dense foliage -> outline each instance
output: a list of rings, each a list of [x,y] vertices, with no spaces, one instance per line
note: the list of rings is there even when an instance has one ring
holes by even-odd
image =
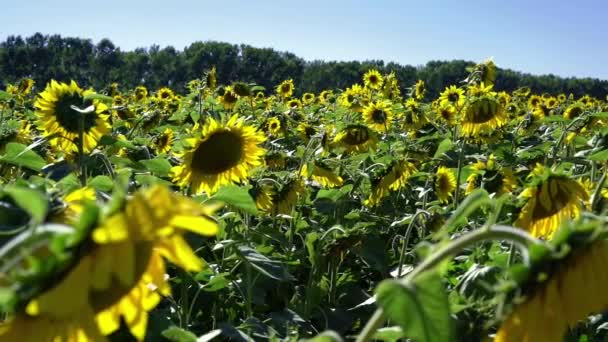
[[[418,67],[380,61],[344,62],[306,61],[291,53],[276,51],[270,48],[258,48],[247,45],[238,45],[220,42],[195,42],[181,50],[170,46],[162,48],[156,45],[148,48],[139,48],[132,51],[123,51],[106,38],[96,43],[86,39],[38,34],[28,37],[10,36],[0,44],[0,83],[15,82],[22,78],[31,77],[39,86],[53,79],[67,82],[72,79],[99,89],[115,81],[130,89],[141,84],[153,89],[163,86],[169,86],[179,91],[184,91],[187,81],[201,77],[203,71],[216,66],[220,83],[228,83],[235,80],[254,82],[269,89],[285,79],[291,78],[298,84],[297,95],[307,92],[317,93],[325,89],[343,89],[358,81],[361,74],[370,69],[377,69],[383,73],[394,72],[401,85],[413,84],[418,79],[425,80],[429,96],[436,96],[448,85],[457,83],[467,76],[466,68],[474,63],[460,60],[452,61],[433,61]],[[593,79],[562,78],[551,75],[535,76],[506,69],[497,69],[497,90],[511,91],[521,86],[529,86],[535,93],[572,93],[579,97],[585,95],[600,97],[608,91],[608,81]]]

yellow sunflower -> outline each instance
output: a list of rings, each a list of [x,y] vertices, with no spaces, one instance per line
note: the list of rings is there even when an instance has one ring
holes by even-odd
[[[304,182],[301,178],[297,177],[293,177],[287,181],[277,193],[273,200],[273,208],[272,210],[275,215],[278,214],[290,215],[294,207],[299,199],[305,194],[306,190]]]
[[[519,196],[527,201],[526,202],[514,224],[516,226],[526,230],[535,237],[551,239],[564,220],[578,217],[585,201],[589,200],[589,195],[580,183],[565,176],[555,174],[541,166],[537,166],[531,176],[535,176],[538,178],[537,182],[526,188]]]
[[[528,107],[532,109],[543,103],[543,100],[541,96],[537,95],[532,95],[528,100]]]
[[[467,178],[467,186],[464,194],[468,194],[472,192],[477,188],[482,187],[489,193],[495,193],[498,195],[511,192],[516,188],[517,182],[510,168],[502,167],[497,163],[494,155],[490,155],[487,162],[479,161],[471,167],[471,173]]]
[[[53,222],[68,224],[76,222],[83,210],[83,205],[88,201],[94,201],[96,198],[96,193],[94,189],[90,187],[82,187],[84,188],[77,189],[69,193],[63,200],[64,205],[60,212],[52,215],[51,220]]]
[[[17,87],[17,88],[19,95],[24,96],[29,95],[35,83],[34,79],[29,78],[25,78],[20,81],[18,86]]]
[[[306,143],[308,143],[312,137],[316,134],[317,134],[317,129],[311,125],[305,122],[298,124],[297,130],[300,135],[305,142]]]
[[[333,92],[330,90],[325,90],[320,93],[318,98],[320,103],[324,104],[328,104],[330,99],[333,95]]]
[[[294,85],[292,78],[284,81],[282,83],[277,86],[276,91],[279,96],[283,98],[288,98],[292,96],[295,88]]]
[[[416,166],[412,163],[405,160],[394,160],[387,168],[371,181],[371,191],[369,197],[364,201],[364,205],[371,207],[378,205],[382,199],[390,193],[390,191],[394,191],[398,190],[406,185],[408,180],[412,174],[414,174],[417,170]]]
[[[91,152],[96,146],[99,139],[110,131],[110,127],[107,121],[109,116],[105,112],[109,109],[106,105],[96,100],[89,100],[84,97],[93,94],[91,90],[83,90],[73,81],[69,84],[62,83],[52,80],[46,87],[44,92],[40,93],[34,105],[38,118],[37,125],[45,137],[55,136],[49,141],[51,145],[67,152],[78,152],[77,142],[79,138],[80,127],[83,132],[83,149],[85,153]],[[72,108],[88,111],[81,114]]]
[[[608,243],[602,239],[572,252],[560,261],[553,274],[546,280],[528,290],[522,303],[518,304],[502,323],[494,338],[494,342],[539,341],[563,341],[568,330],[576,327],[579,321],[583,320],[592,314],[604,312],[608,307],[608,298],[604,295],[606,286],[608,286],[608,274],[602,270],[608,262]]]
[[[273,186],[268,184],[262,184],[259,182],[254,182],[253,187],[249,191],[249,193],[254,200],[256,204],[257,209],[261,211],[265,212],[271,209],[273,205],[273,199],[275,195],[275,190]]]
[[[315,102],[315,95],[312,93],[304,93],[304,95],[302,97],[302,102],[307,105],[311,104]]]
[[[463,106],[465,102],[465,92],[463,89],[459,88],[454,85],[451,85],[444,90],[440,95],[439,100],[442,105],[449,104],[459,108]]]
[[[343,185],[343,178],[336,174],[328,167],[321,162],[315,161],[313,165],[310,171],[307,164],[303,165],[303,166],[300,172],[300,175],[307,178],[312,178],[315,182],[319,183],[322,187],[329,188],[339,187]]]
[[[414,92],[414,96],[417,100],[421,100],[423,99],[426,92],[426,88],[425,83],[423,80],[418,80],[416,84],[415,85]]]
[[[287,102],[287,106],[290,108],[295,108],[293,109],[301,108],[302,106],[302,104],[300,100],[298,99],[292,99]]]
[[[377,137],[367,126],[361,125],[351,125],[348,126],[338,133],[334,139],[335,144],[345,149],[346,153],[359,152],[363,152],[375,147],[377,143]]]
[[[143,101],[147,98],[148,94],[148,91],[146,87],[142,86],[137,86],[139,87],[136,87],[133,93],[133,97],[134,101],[139,102]]]
[[[281,125],[281,121],[276,117],[272,117],[266,122],[267,130],[274,136],[279,136],[282,134]]]
[[[265,150],[259,146],[265,139],[264,135],[253,127],[244,124],[243,120],[239,119],[237,115],[233,115],[225,125],[210,117],[207,123],[202,129],[201,137],[186,139],[187,149],[181,155],[184,164],[171,168],[172,180],[182,187],[190,185],[193,192],[198,193],[204,191],[210,194],[216,192],[221,185],[245,181],[251,169],[262,164],[262,160]]]
[[[484,96],[472,98],[468,104],[461,120],[462,135],[467,138],[478,139],[478,138],[490,135],[506,124],[508,119],[506,114],[504,108],[497,99],[493,96],[484,95]]]
[[[160,136],[159,135],[156,141],[155,148],[157,154],[165,153],[168,153],[171,149],[174,138],[174,133],[172,129],[168,128],[166,128]]]
[[[390,101],[385,100],[383,101],[372,102],[366,106],[363,110],[363,118],[366,124],[373,129],[380,132],[386,132],[391,126],[393,118],[393,114],[391,108],[392,105]]]
[[[226,86],[224,89],[223,93],[218,97],[218,101],[227,109],[231,109],[234,107],[238,100],[238,96],[231,86]]]
[[[580,102],[576,102],[568,106],[564,112],[563,117],[567,120],[572,120],[577,118],[583,114],[585,110],[586,110],[584,105]]]
[[[173,91],[170,88],[164,87],[157,91],[156,98],[161,101],[170,101],[175,95]]]
[[[452,170],[443,166],[440,166],[437,171],[435,175],[434,186],[435,192],[438,198],[441,203],[447,203],[452,196],[455,189],[457,185],[456,178]]]
[[[440,105],[435,111],[436,113],[437,119],[442,121],[444,122],[449,126],[453,126],[455,122],[456,112],[456,108],[452,105],[448,103]]]
[[[376,90],[381,88],[384,80],[382,76],[379,71],[375,69],[371,69],[364,74],[363,79],[365,87]]]

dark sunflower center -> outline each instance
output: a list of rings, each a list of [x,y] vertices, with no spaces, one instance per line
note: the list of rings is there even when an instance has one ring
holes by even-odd
[[[89,132],[96,124],[97,115],[95,112],[83,114],[77,112],[70,107],[74,106],[81,109],[84,109],[92,105],[92,101],[86,100],[80,95],[76,93],[72,94],[67,93],[60,96],[55,106],[55,116],[58,123],[67,131],[71,133],[79,133],[79,124],[78,115],[84,115],[84,133]]]
[[[281,91],[284,93],[288,93],[290,91],[291,87],[289,84],[285,84],[281,86]]]
[[[379,109],[375,109],[372,113],[371,117],[374,122],[379,124],[383,124],[386,122],[387,116],[385,112]]]
[[[237,98],[234,93],[230,92],[226,92],[224,95],[224,101],[227,103],[235,103],[237,100]]]
[[[562,180],[550,178],[546,181],[550,183],[548,185],[545,189],[539,184],[539,189],[536,195],[536,203],[532,215],[532,219],[535,221],[552,216],[557,213],[571,201],[574,194],[570,194],[567,187],[561,185]],[[548,203],[542,203],[544,195],[542,191],[550,191],[551,188],[556,189],[556,191],[545,195],[552,201]]]
[[[447,176],[445,175],[440,175],[438,178],[438,191],[441,193],[447,193],[450,189],[451,184]]]
[[[457,93],[450,93],[448,96],[448,100],[453,103],[457,102],[459,99],[459,94]]]
[[[448,120],[450,120],[452,117],[452,113],[451,111],[447,109],[443,109],[440,113],[443,119]]]
[[[497,103],[491,100],[486,98],[482,98],[474,103],[470,108],[468,112],[468,120],[473,123],[484,123],[494,118],[497,113],[498,105]]]
[[[313,136],[315,133],[316,135],[316,130],[313,128],[309,126],[305,128],[305,135],[309,138]]]
[[[485,172],[484,179],[484,189],[490,193],[498,193],[502,187],[503,182],[503,178],[501,174],[496,170],[488,170]]]
[[[192,160],[192,168],[200,173],[212,175],[221,173],[230,169],[238,164],[241,160],[243,156],[244,144],[243,138],[237,133],[226,130],[220,131],[214,133],[201,143],[195,151]]]
[[[569,112],[569,116],[571,119],[580,116],[583,112],[583,111],[581,107],[572,107]]]
[[[169,138],[170,138],[169,134],[162,134],[159,140],[159,146],[166,146],[169,142]]]
[[[535,98],[531,100],[531,105],[533,106],[537,106],[539,104],[540,100],[540,99]]]
[[[373,84],[374,84],[378,83],[378,79],[376,75],[370,75],[369,78],[369,82]]]
[[[276,122],[272,122],[270,126],[271,130],[276,130],[278,128],[278,124]]]

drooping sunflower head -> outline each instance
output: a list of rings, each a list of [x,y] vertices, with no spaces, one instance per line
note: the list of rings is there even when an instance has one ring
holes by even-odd
[[[219,96],[218,101],[227,109],[231,109],[234,107],[238,100],[238,96],[231,86],[227,86],[222,90],[224,90]]]
[[[531,92],[531,88],[529,87],[523,87],[519,88],[514,91],[513,90],[513,95],[524,98],[529,96]]]
[[[297,130],[300,135],[305,142],[308,143],[313,136],[318,133],[316,128],[313,126],[305,122],[298,124]]]
[[[80,129],[83,131],[83,150],[88,153],[93,150],[101,137],[109,132],[110,127],[108,123],[107,106],[99,101],[87,99],[86,96],[94,92],[90,90],[83,90],[73,81],[69,84],[57,82],[53,79],[46,87],[44,92],[40,93],[34,105],[38,118],[37,125],[45,137],[54,136],[50,142],[52,146],[62,149],[68,153],[78,151],[78,142]],[[76,109],[85,112],[80,114]]]
[[[148,95],[148,91],[146,87],[144,86],[139,86],[137,87],[136,87],[133,93],[133,98],[136,102],[140,102],[146,99]]]
[[[241,82],[234,82],[232,86],[233,91],[239,96],[242,97],[251,97],[253,94],[251,88],[247,83]]]
[[[366,106],[363,110],[363,117],[366,124],[373,129],[380,132],[386,132],[390,128],[392,123],[393,115],[391,108],[392,104],[388,100],[382,101],[372,102]]]
[[[514,225],[526,230],[535,237],[550,239],[565,220],[575,218],[579,216],[585,202],[589,199],[589,195],[583,186],[578,182],[564,175],[554,173],[548,169],[538,166],[531,174],[532,181],[530,185],[521,193],[520,197],[526,201]]]
[[[293,209],[297,203],[300,198],[305,195],[306,191],[305,183],[301,178],[296,176],[297,177],[289,177],[277,193],[273,200],[273,208],[272,210],[275,215],[277,214],[290,215]]]
[[[216,192],[221,185],[245,181],[249,173],[253,168],[262,164],[262,157],[266,151],[259,145],[266,140],[263,133],[251,126],[245,125],[243,120],[239,119],[237,115],[233,115],[225,125],[210,117],[203,129],[200,136],[185,140],[189,146],[182,155],[184,164],[173,167],[171,171],[174,182],[183,187],[190,185],[193,192],[198,193],[204,191],[209,194]]]
[[[457,185],[456,182],[456,178],[453,171],[443,166],[440,166],[435,174],[434,184],[435,192],[438,198],[441,203],[447,203],[452,196],[455,189]]]
[[[22,96],[24,96],[29,95],[35,83],[34,79],[28,78],[23,78],[19,83],[17,87],[18,94]]]
[[[265,163],[268,168],[269,169],[273,171],[280,171],[285,169],[287,164],[287,162],[285,154],[281,152],[277,151],[269,151],[269,152],[265,154],[264,159]]]
[[[326,164],[318,160],[312,163],[310,170],[307,164],[303,165],[303,166],[300,172],[301,177],[310,178],[319,184],[323,187],[329,188],[338,187],[343,185],[343,179],[329,168]]]
[[[265,212],[271,209],[273,205],[273,199],[276,193],[274,186],[269,184],[257,182],[253,182],[253,186],[249,191],[249,193],[254,200],[256,204],[257,209],[263,212]]]
[[[425,83],[423,80],[418,80],[414,88],[414,96],[417,100],[421,100],[423,99],[426,92],[426,88]]]
[[[216,69],[214,65],[210,70],[206,72],[204,78],[205,78],[205,82],[206,88],[212,91],[216,89],[217,84],[217,80]]]
[[[367,150],[376,146],[377,138],[373,131],[366,126],[362,125],[349,125],[336,135],[334,139],[335,144],[345,149],[345,151],[349,153],[354,152],[362,152]]]
[[[276,91],[279,96],[283,98],[288,98],[292,96],[295,88],[294,85],[292,78],[284,81],[282,83],[277,86]]]
[[[381,88],[383,84],[384,80],[382,76],[379,71],[375,69],[371,69],[365,73],[363,77],[364,85],[368,88],[376,90]]]
[[[473,98],[472,98],[465,109],[464,114],[461,120],[461,124],[463,136],[469,138],[473,138],[481,136],[489,135],[499,128],[503,127],[507,122],[507,117],[504,108],[494,96],[482,96]]]
[[[577,118],[581,116],[585,111],[586,110],[585,105],[579,102],[576,102],[568,106],[564,112],[563,117],[568,120],[572,120]]]
[[[412,163],[404,159],[396,159],[389,165],[371,179],[371,189],[369,197],[364,201],[364,205],[371,207],[377,206],[381,201],[385,197],[392,191],[398,190],[406,186],[409,179],[417,170],[416,166]]]
[[[496,77],[496,65],[492,59],[489,59],[485,61],[476,65],[476,70],[479,74],[479,81],[487,85],[491,85],[494,84]]]

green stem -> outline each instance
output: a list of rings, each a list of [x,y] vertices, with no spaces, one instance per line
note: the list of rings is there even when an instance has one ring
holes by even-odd
[[[85,187],[87,182],[86,169],[86,165],[84,162],[84,113],[78,113],[79,134],[78,147],[78,153],[79,155],[78,160],[80,172],[80,176],[81,186]]]
[[[458,206],[459,202],[460,192],[460,183],[463,164],[464,150],[465,144],[463,139],[460,144],[460,149],[458,157],[457,171],[456,180],[456,187],[454,191],[454,207]]]
[[[504,226],[495,226],[489,229],[480,229],[472,231],[457,238],[435,252],[401,280],[403,283],[408,284],[421,274],[433,268],[445,259],[454,255],[474,244],[486,240],[508,240],[524,247],[530,244],[536,244],[540,242],[520,229]],[[378,308],[369,320],[357,338],[355,342],[366,342],[370,340],[375,332],[381,327],[384,322],[384,314],[382,309]]]
[[[413,216],[410,222],[406,231],[400,254],[399,262],[397,272],[397,278],[401,278],[402,274],[402,269],[405,257],[405,252],[409,243],[411,232],[418,217],[420,214],[428,215],[429,213],[425,211],[417,211]]]

